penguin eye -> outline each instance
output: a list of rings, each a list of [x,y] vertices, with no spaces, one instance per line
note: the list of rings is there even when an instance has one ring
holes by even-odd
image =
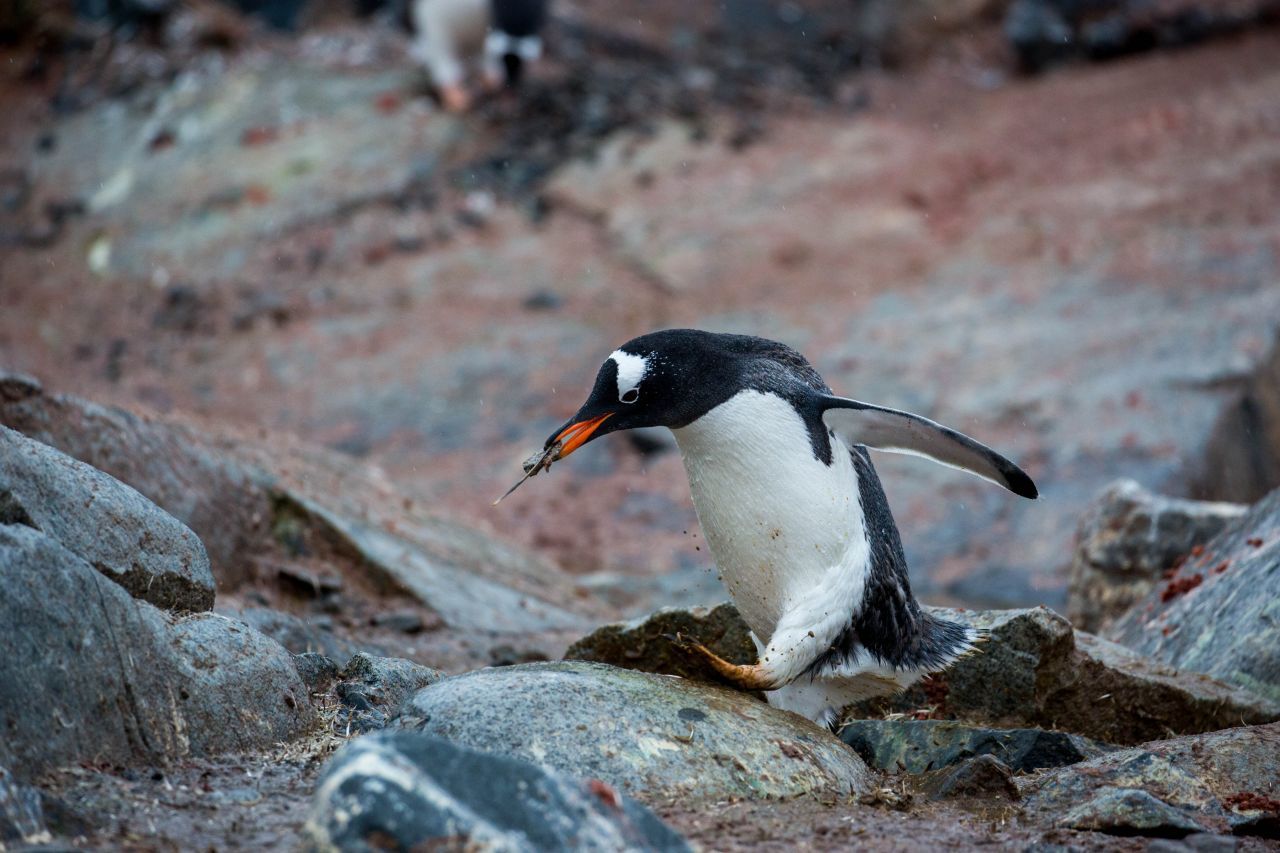
[[[622,403],[629,404],[635,403],[638,400],[639,394],[638,388],[632,388],[626,392],[619,398]]]

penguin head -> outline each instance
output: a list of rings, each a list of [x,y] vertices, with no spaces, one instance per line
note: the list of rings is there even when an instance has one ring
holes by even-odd
[[[730,359],[718,339],[727,337],[692,329],[675,329],[651,333],[632,339],[611,353],[599,369],[589,397],[574,416],[548,438],[545,447],[549,448],[558,441],[564,441],[561,459],[588,442],[611,432],[641,427],[663,426],[676,429],[687,425],[740,390],[734,379]]]

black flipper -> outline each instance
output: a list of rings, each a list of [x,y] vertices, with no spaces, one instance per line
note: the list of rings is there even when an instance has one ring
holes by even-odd
[[[824,396],[821,401],[823,421],[851,446],[863,445],[873,449],[922,456],[945,465],[967,471],[1029,499],[1038,498],[1038,490],[1031,478],[1014,463],[977,441],[948,427],[917,415],[835,396]]]

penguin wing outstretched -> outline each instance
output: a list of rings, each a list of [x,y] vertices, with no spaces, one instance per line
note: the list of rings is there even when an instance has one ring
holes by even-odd
[[[1038,490],[1031,478],[1014,463],[977,441],[948,427],[918,415],[835,396],[824,395],[819,399],[824,423],[852,446],[861,445],[877,450],[921,456],[947,466],[967,471],[1029,499],[1038,498]]]

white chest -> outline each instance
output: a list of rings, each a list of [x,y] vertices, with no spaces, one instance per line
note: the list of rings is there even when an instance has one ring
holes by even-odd
[[[790,404],[775,395],[749,391],[740,393],[685,428],[673,431],[682,453],[697,514],[720,573],[735,604],[758,637],[767,643],[780,618],[820,584],[830,583],[833,567],[857,563],[860,570],[866,561],[866,543],[856,475],[847,449],[838,438],[832,438],[833,464],[829,466],[814,457],[805,424]],[[832,597],[856,601],[864,578],[862,571],[843,572],[859,589],[832,590]]]

